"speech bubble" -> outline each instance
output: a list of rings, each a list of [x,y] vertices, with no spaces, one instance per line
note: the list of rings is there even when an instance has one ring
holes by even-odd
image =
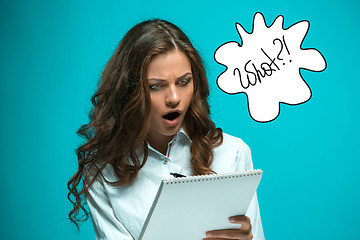
[[[254,15],[252,33],[248,33],[241,24],[237,23],[235,25],[241,40],[241,44],[235,41],[231,41],[223,44],[216,50],[214,55],[215,61],[226,67],[226,70],[219,75],[217,79],[217,84],[220,89],[226,93],[231,94],[245,93],[247,95],[249,112],[252,119],[258,122],[268,122],[277,118],[280,112],[280,103],[292,105],[297,105],[306,102],[310,99],[312,94],[310,88],[301,76],[300,69],[318,72],[325,70],[326,66],[326,60],[317,49],[311,48],[303,49],[301,46],[309,28],[309,22],[305,20],[296,23],[284,30],[283,25],[284,17],[280,15],[274,21],[271,26],[267,27],[264,16],[259,12]]]

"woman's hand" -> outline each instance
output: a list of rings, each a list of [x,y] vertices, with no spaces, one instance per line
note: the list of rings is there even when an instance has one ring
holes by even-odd
[[[237,216],[234,216],[229,218],[229,222],[236,224],[241,224],[241,227],[237,229],[230,229],[218,230],[208,231],[206,234],[207,238],[203,239],[214,240],[237,239],[240,240],[251,240],[253,237],[251,230],[252,226],[251,225],[250,220],[247,216],[241,215]]]

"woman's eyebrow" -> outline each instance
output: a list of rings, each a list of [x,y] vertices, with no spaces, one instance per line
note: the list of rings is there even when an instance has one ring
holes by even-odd
[[[190,72],[188,72],[184,74],[177,79],[183,79],[187,77],[188,75],[192,75],[192,73]]]
[[[161,82],[165,82],[167,81],[163,79],[153,78],[149,78],[148,81],[152,81]]]
[[[149,78],[148,81],[153,81],[162,82],[166,82],[166,81],[165,79],[155,78]],[[188,72],[186,73],[181,76],[177,78],[178,80],[183,79],[189,76],[190,75],[191,77],[192,73],[190,72]]]

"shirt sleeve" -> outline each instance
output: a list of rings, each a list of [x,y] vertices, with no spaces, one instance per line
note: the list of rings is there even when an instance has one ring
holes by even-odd
[[[97,240],[132,240],[134,239],[131,235],[126,229],[116,216],[112,207],[104,185],[104,182],[97,179],[90,187],[87,194],[86,198],[89,208],[91,217]]]
[[[246,214],[250,219],[252,226],[252,228],[253,240],[261,240],[265,239],[264,236],[261,220],[260,216],[260,212],[258,202],[257,196],[256,191],[249,206]],[[238,153],[237,161],[238,165],[238,171],[249,170],[253,170],[253,165],[250,148],[244,143],[244,144],[240,149]]]

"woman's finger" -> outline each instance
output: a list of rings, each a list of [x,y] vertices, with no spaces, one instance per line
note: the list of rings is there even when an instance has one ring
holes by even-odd
[[[241,231],[240,229],[226,229],[222,230],[215,230],[207,232],[206,235],[208,238],[213,240],[216,239],[239,239],[243,240],[252,239],[252,234],[248,232]]]
[[[250,232],[251,230],[251,224],[250,220],[247,216],[243,215],[239,215],[237,216],[233,216],[229,218],[229,221],[232,223],[237,224],[241,224],[240,230],[243,232]]]

